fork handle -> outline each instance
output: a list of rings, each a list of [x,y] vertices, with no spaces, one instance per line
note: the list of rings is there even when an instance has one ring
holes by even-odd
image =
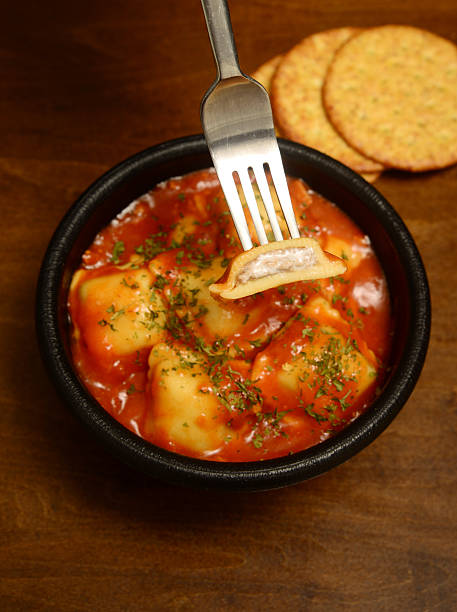
[[[203,10],[205,17],[210,40],[218,72],[218,80],[242,75],[239,65],[227,1],[225,0],[201,0]]]

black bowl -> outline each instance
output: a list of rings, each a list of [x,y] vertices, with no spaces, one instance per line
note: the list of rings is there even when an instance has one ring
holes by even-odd
[[[290,175],[303,178],[313,189],[337,204],[368,234],[387,277],[395,320],[395,330],[389,377],[381,393],[366,412],[335,436],[309,449],[286,457],[258,462],[223,463],[193,459],[161,449],[133,434],[114,419],[94,400],[81,383],[73,368],[69,348],[69,334],[66,302],[70,279],[84,251],[90,244],[98,231],[129,203],[165,179],[212,166],[205,140],[199,135],[167,142],[143,151],[121,163],[101,177],[82,195],[65,216],[53,236],[43,261],[37,288],[36,327],[42,357],[52,379],[65,402],[115,455],[135,468],[155,477],[182,484],[230,489],[261,490],[286,486],[317,476],[346,460],[365,447],[383,431],[404,405],[416,384],[426,355],[430,330],[430,300],[426,274],[418,251],[410,234],[399,216],[381,195],[358,175],[338,162],[312,149],[284,140],[279,141],[286,172]]]

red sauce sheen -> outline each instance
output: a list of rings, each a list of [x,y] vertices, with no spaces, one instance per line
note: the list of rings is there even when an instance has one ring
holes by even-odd
[[[72,328],[72,354],[77,371],[89,391],[110,414],[131,431],[161,447],[184,455],[220,461],[251,461],[282,456],[311,447],[342,429],[368,407],[382,386],[390,345],[392,324],[386,280],[368,239],[342,211],[297,179],[288,180],[301,235],[316,238],[324,250],[345,259],[348,269],[342,277],[294,283],[228,303],[217,302],[209,295],[208,286],[220,277],[230,258],[242,251],[215,173],[209,169],[164,182],[130,205],[97,235],[74,276],[69,295],[68,307]]]

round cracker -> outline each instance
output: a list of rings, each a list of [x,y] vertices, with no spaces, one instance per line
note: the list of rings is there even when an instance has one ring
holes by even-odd
[[[271,98],[273,113],[282,134],[286,137],[324,152],[359,172],[376,172],[382,170],[382,165],[363,156],[348,145],[341,137],[327,118],[322,102],[322,87],[328,67],[337,49],[360,30],[355,28],[345,27],[326,31],[312,35],[304,39],[284,56],[274,74],[271,87]]]
[[[271,84],[274,74],[282,59],[284,55],[280,54],[272,58],[257,68],[257,70],[252,74],[252,78],[261,83],[269,94],[271,90]]]
[[[324,104],[331,121],[344,138],[356,149],[388,166],[411,171],[422,171],[440,168],[457,162],[457,48],[453,43],[429,32],[409,26],[387,25],[362,31],[353,37],[337,51],[328,72],[323,89]]]
[[[278,66],[283,58],[282,53],[272,58],[263,64],[252,74],[252,78],[261,83],[266,90],[269,95],[271,94],[271,86],[272,80]],[[282,135],[278,127],[274,116],[273,118],[274,120],[276,136],[280,137]]]
[[[367,182],[372,183],[376,181],[380,176],[383,173],[381,172],[371,172],[369,173],[361,173],[361,175]]]

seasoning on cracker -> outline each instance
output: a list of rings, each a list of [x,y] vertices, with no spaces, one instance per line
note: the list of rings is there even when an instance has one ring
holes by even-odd
[[[327,113],[337,130],[354,148],[388,166],[411,171],[423,171],[441,168],[457,162],[457,48],[453,43],[427,31],[404,25],[387,25],[361,31],[348,40],[335,54],[324,83],[323,98]]]
[[[304,39],[287,53],[279,64],[274,74],[271,87],[271,99],[274,116],[279,126],[280,132],[286,137],[319,150],[338,160],[359,172],[380,172],[384,167],[379,163],[368,159],[352,148],[344,141],[328,120],[322,102],[321,90],[328,67],[336,50],[359,31],[355,28],[348,27],[330,30],[312,35]]]

